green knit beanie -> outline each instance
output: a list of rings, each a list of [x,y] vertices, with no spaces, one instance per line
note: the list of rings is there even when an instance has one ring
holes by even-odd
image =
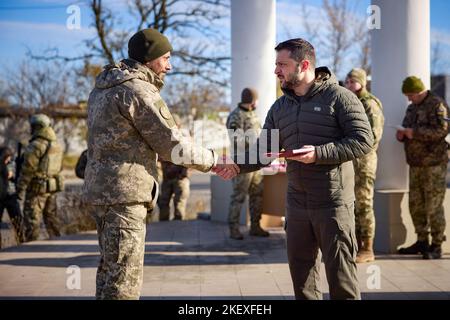
[[[367,81],[367,76],[365,70],[360,68],[354,68],[347,74],[347,78],[350,78],[361,84],[362,87],[366,87]]]
[[[413,76],[409,76],[403,81],[402,90],[403,94],[411,94],[423,92],[425,89],[425,87],[423,83],[420,78]]]
[[[168,39],[158,31],[155,29],[143,29],[134,34],[130,39],[128,43],[128,53],[129,57],[142,63],[148,62],[158,58],[162,56],[173,49]]]

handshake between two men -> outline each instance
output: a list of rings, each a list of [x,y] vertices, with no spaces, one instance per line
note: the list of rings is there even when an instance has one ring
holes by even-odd
[[[225,180],[229,180],[233,178],[239,174],[240,170],[240,169],[238,165],[234,163],[232,159],[224,155],[224,156],[218,158],[216,165],[210,170]]]
[[[231,158],[224,155],[220,158],[218,160],[216,164],[211,171],[226,180],[232,179],[240,173],[240,168]],[[311,145],[307,145],[302,148],[297,150],[303,151],[296,154],[289,154],[289,156],[286,156],[286,159],[291,160],[297,161],[302,163],[307,164],[315,163],[316,157],[315,147]]]

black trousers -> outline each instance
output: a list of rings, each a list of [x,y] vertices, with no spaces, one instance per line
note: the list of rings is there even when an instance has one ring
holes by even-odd
[[[23,243],[23,238],[24,222],[23,215],[20,208],[19,202],[16,195],[14,194],[12,195],[8,195],[1,199],[0,204],[0,221],[2,220],[3,214],[6,208],[15,231],[17,243]],[[1,235],[0,237],[0,248],[1,246]]]

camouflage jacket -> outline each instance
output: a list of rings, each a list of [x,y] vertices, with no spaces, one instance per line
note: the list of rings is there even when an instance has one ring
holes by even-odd
[[[61,172],[62,168],[63,151],[61,146],[57,141],[55,132],[51,127],[47,127],[35,132],[23,154],[23,162],[17,184],[17,192],[20,193],[28,189],[30,182],[34,179],[41,179],[45,180],[57,176]]]
[[[373,150],[377,150],[380,141],[382,136],[384,123],[384,118],[382,106],[380,100],[366,90],[363,90],[358,96],[358,97],[363,105],[366,113],[373,132],[374,138],[374,143]]]
[[[209,171],[215,163],[215,156],[214,152],[195,145],[189,138],[183,136],[177,127],[169,110],[159,94],[164,82],[152,71],[135,60],[127,59],[116,64],[108,65],[97,78],[95,87],[89,96],[88,105],[88,160],[84,176],[83,197],[86,202],[95,205],[106,205],[139,202],[155,202],[157,197],[157,164],[158,154],[163,159],[205,172]]]
[[[445,101],[429,92],[428,94],[420,105],[410,104],[407,109],[405,117],[402,124],[405,128],[413,128],[413,139],[404,138],[404,143],[407,162],[410,166],[414,166],[423,167],[440,165],[448,163],[447,148],[447,144],[445,138],[448,133],[448,124],[443,118],[448,116],[449,110]]]
[[[235,146],[235,149],[231,149],[234,151],[239,151],[244,152],[248,151],[249,146],[256,142],[257,137],[259,137],[261,130],[261,124],[260,120],[255,111],[249,110],[239,105],[229,114],[227,120],[226,125],[229,130],[231,147]],[[250,141],[253,137],[254,141]],[[233,131],[233,134],[230,132]]]

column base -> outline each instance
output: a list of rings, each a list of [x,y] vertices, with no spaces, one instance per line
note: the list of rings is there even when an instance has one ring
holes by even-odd
[[[404,246],[409,246],[415,242],[417,238],[409,211],[408,198],[408,190],[376,190],[374,198],[374,207],[376,219],[376,226],[374,244],[374,251],[381,253],[397,253],[398,248]],[[450,236],[450,196],[448,191],[444,201],[444,207],[447,224],[445,235]],[[446,241],[442,245],[443,252],[450,253],[450,242]]]

